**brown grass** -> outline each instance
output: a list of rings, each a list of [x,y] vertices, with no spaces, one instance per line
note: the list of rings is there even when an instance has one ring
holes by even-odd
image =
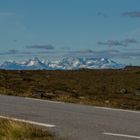
[[[34,126],[23,123],[21,123],[9,120],[4,119],[0,119],[0,140],[54,140],[53,136],[50,134],[45,130],[38,128]]]

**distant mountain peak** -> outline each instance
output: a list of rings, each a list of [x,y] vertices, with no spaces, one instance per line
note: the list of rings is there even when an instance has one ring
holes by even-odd
[[[120,64],[117,63],[109,59],[105,58],[82,58],[76,57],[72,58],[70,57],[66,57],[62,59],[55,61],[41,60],[37,57],[32,58],[34,59],[30,59],[24,62],[9,61],[5,61],[4,63],[0,65],[0,69],[15,70],[35,70],[39,69],[54,70],[76,70],[84,68],[87,69],[119,69],[125,67],[124,65]]]
[[[24,65],[30,66],[39,65],[43,63],[36,57],[32,58],[34,59],[30,59],[24,63],[26,64]]]

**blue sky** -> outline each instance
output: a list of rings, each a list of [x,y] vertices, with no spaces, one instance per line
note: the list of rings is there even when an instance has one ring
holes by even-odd
[[[84,57],[106,57],[121,63],[127,64],[140,65],[140,1],[138,0],[0,0],[0,61],[9,60],[9,59],[18,60],[25,60],[36,56],[40,58],[51,59],[56,59],[62,56],[68,56],[75,57],[73,56]]]

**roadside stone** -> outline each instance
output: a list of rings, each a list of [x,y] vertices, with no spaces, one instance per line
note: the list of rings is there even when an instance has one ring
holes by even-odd
[[[42,98],[43,97],[43,93],[37,92],[35,94],[34,92],[32,96],[36,98]]]
[[[48,93],[44,93],[43,96],[44,97],[51,99],[55,97],[55,94],[52,92],[46,92]]]
[[[43,98],[44,96],[44,91],[42,90],[35,90],[32,95],[33,97],[38,98]]]

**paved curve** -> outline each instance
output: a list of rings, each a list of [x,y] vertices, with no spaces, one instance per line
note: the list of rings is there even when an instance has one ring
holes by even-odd
[[[7,96],[0,96],[0,116],[5,116],[23,119],[48,124],[56,125],[57,126],[53,128],[49,128],[50,131],[55,132],[56,135],[64,138],[67,140],[131,140],[140,139],[140,112],[137,112],[120,110],[101,108],[90,106],[79,105],[62,103],[29,99],[19,97]]]

